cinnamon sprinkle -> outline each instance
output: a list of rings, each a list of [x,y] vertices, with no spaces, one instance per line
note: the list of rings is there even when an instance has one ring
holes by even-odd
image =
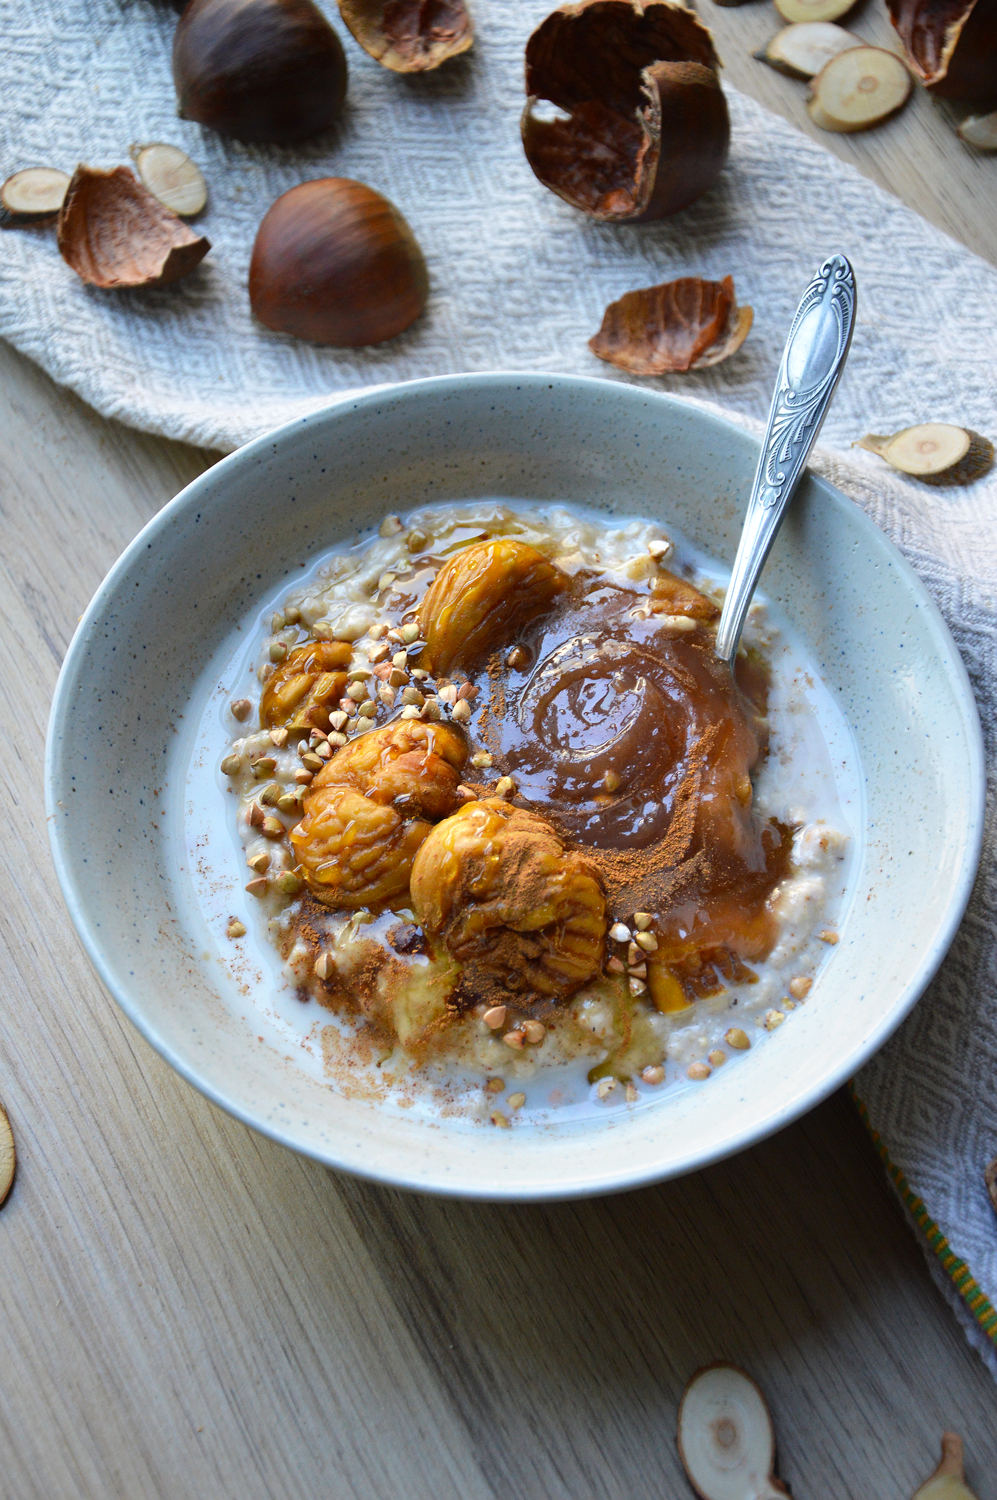
[[[586,855],[600,875],[612,910],[636,909],[643,905],[660,912],[673,903],[692,880],[710,876],[709,862],[704,849],[689,856],[700,805],[702,782],[719,729],[714,725],[707,728],[697,741],[690,754],[687,769],[674,798],[673,814],[664,838],[648,848],[619,850],[586,849]]]

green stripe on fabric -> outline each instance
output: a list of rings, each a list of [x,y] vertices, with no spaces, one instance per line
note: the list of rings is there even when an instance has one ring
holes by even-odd
[[[997,1311],[976,1282],[967,1264],[952,1251],[948,1241],[930,1215],[922,1199],[913,1193],[903,1173],[892,1161],[883,1141],[871,1122],[866,1106],[856,1092],[853,1083],[849,1083],[848,1088],[859,1114],[886,1169],[907,1208],[971,1313],[986,1335],[997,1345]]]

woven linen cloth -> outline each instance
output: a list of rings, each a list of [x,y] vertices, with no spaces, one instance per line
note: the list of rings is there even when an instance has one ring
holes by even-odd
[[[175,287],[114,293],[84,286],[60,259],[51,228],[0,234],[0,334],[103,414],[163,435],[226,450],[357,387],[458,371],[537,369],[624,378],[586,348],[607,303],[628,290],[687,274],[735,278],[739,301],[755,308],[755,327],[741,352],[721,367],[652,384],[715,406],[755,430],[765,413],[787,327],[807,279],[826,254],[841,249],[857,269],[859,314],[851,358],[813,463],[859,503],[904,551],[936,598],[956,638],[976,689],[993,768],[997,717],[997,479],[950,491],[904,481],[850,443],[866,431],[891,431],[919,420],[950,420],[996,435],[997,407],[997,272],[762,107],[729,91],[733,128],[731,161],[718,184],[688,211],[657,225],[609,228],[589,222],[535,182],[519,144],[524,42],[551,0],[470,0],[477,28],[474,51],[427,76],[392,76],[360,51],[333,14],[348,55],[351,79],[344,117],[332,131],[295,149],[240,145],[176,117],[169,59],[175,12],[161,0],[0,0],[1,175],[29,165],[109,167],[127,161],[130,144],[163,140],[182,145],[204,170],[211,199],[200,223],[213,249],[198,271]],[[906,1024],[856,1081],[872,1130],[940,1281],[975,1345],[997,1375],[997,1225],[983,1183],[983,1169],[997,1150],[997,882],[992,775],[983,861],[971,908],[940,974]],[[414,328],[382,347],[357,351],[323,350],[265,330],[251,319],[245,281],[255,230],[269,203],[299,181],[325,175],[355,177],[385,192],[404,212],[426,254],[431,282],[429,310]]]

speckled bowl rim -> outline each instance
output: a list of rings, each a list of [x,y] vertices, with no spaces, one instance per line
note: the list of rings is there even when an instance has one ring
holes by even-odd
[[[59,673],[49,718],[44,765],[46,816],[54,865],[70,918],[98,976],[126,1016],[167,1063],[204,1096],[233,1117],[271,1139],[330,1168],[393,1187],[463,1199],[501,1202],[554,1201],[630,1190],[678,1177],[721,1161],[760,1142],[816,1107],[861,1068],[905,1019],[938,970],[964,916],[979,865],[984,831],[986,776],[983,734],[968,673],[941,613],[918,575],[887,536],[830,481],[819,480],[834,502],[850,506],[853,521],[905,581],[920,610],[933,626],[933,635],[964,716],[973,812],[965,827],[959,877],[953,882],[944,917],[914,976],[876,1026],[811,1090],[714,1149],[693,1151],[671,1164],[637,1171],[617,1168],[581,1185],[551,1182],[536,1190],[436,1181],[342,1158],[333,1151],[316,1149],[269,1123],[200,1074],[157,1033],[88,916],[85,894],[71,875],[70,844],[57,813],[56,786],[64,737],[59,735],[96,624],[113,603],[118,584],[138,556],[230,473],[251,464],[256,454],[273,453],[287,437],[312,424],[351,420],[353,414],[389,401],[416,399],[426,392],[453,392],[468,386],[494,385],[501,389],[528,384],[544,391],[595,387],[609,402],[634,391],[629,384],[590,377],[514,371],[434,377],[390,386],[381,385],[296,418],[226,456],[185,487],[146,524],[111,567],[80,620]],[[669,394],[640,390],[641,397],[676,407],[710,427],[758,442],[733,422]]]

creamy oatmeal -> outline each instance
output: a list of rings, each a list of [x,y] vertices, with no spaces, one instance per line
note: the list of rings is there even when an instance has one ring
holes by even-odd
[[[243,693],[227,697],[228,742],[219,761],[247,868],[246,901],[225,923],[231,945],[260,938],[269,954],[269,1002],[337,1086],[505,1124],[658,1096],[667,1082],[703,1086],[714,1071],[779,1028],[808,998],[817,968],[833,943],[848,870],[849,837],[841,802],[854,795],[845,726],[763,604],[753,605],[734,688],[711,651],[722,592],[703,560],[652,523],[478,502],[387,518],[376,537],[330,556],[276,604]]]

